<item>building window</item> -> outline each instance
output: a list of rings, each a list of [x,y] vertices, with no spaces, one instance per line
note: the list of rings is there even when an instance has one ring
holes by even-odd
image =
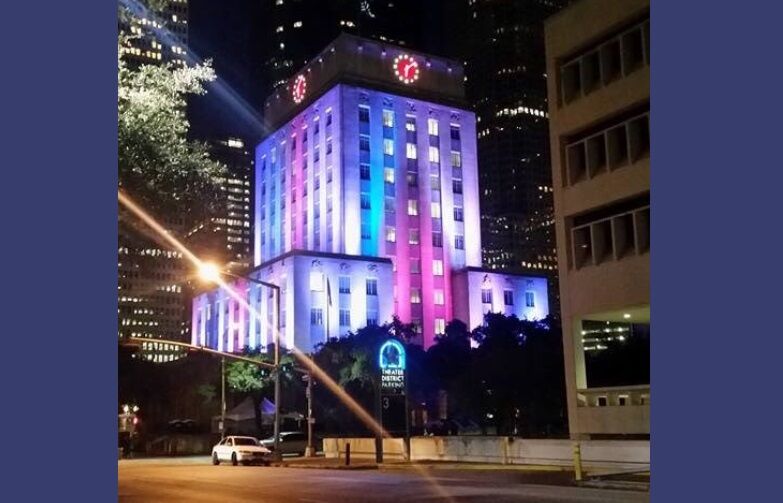
[[[378,324],[378,312],[375,310],[368,310],[367,315],[367,326],[377,326]]]
[[[462,180],[453,180],[453,193],[456,194],[461,194],[463,193],[463,189]]]
[[[360,164],[360,178],[363,180],[370,180],[370,168],[369,164]]]
[[[438,147],[434,146],[430,146],[429,149],[429,161],[432,163],[439,163],[439,151]]]
[[[351,290],[351,284],[350,277],[346,276],[340,276],[339,279],[338,290],[340,294],[350,294]]]
[[[438,276],[442,276],[443,274],[443,261],[441,260],[435,259],[437,260],[433,260],[432,265],[433,275]]]
[[[369,136],[364,135],[360,135],[360,151],[369,152],[370,150],[370,140]]]
[[[323,284],[324,282],[323,273],[319,271],[311,271],[310,276],[310,287],[311,291],[323,291]]]
[[[372,236],[369,222],[364,222],[364,220],[361,224],[361,238],[364,239],[371,239]]]
[[[456,235],[455,238],[455,248],[459,250],[464,250],[464,236],[460,235]]]
[[[412,258],[411,260],[410,258],[410,273],[415,274],[421,273],[420,268],[420,259],[416,258]]]
[[[392,226],[387,226],[385,236],[387,241],[392,243],[396,242],[396,228]]]
[[[417,229],[409,229],[409,244],[419,244],[419,230]]]
[[[383,126],[386,127],[390,128],[394,127],[394,112],[391,110],[383,110]]]
[[[418,187],[418,177],[417,173],[407,173],[406,175],[407,185],[410,187]]]
[[[445,301],[444,291],[440,289],[436,289],[435,291],[434,289],[434,304],[437,305],[444,305]]]
[[[438,319],[435,319],[435,335],[444,335],[445,333],[445,319],[440,318],[436,318]]]
[[[440,203],[435,202],[431,202],[431,214],[432,218],[441,218],[441,208]]]
[[[461,153],[457,151],[452,151],[451,154],[451,163],[453,167],[457,167],[458,168],[462,166],[461,161]]]
[[[421,290],[418,288],[411,288],[410,291],[410,300],[412,304],[420,304],[421,302]]]
[[[437,119],[432,118],[428,118],[428,131],[429,135],[433,136],[437,136],[438,134],[438,123]]]
[[[326,125],[328,126],[332,124],[332,114],[331,112],[327,112],[326,117]],[[368,111],[369,113],[369,110]]]
[[[365,209],[369,210],[371,207],[370,199],[370,195],[367,193],[361,193],[360,197],[360,201],[361,209]]]
[[[460,222],[464,221],[463,207],[455,207],[454,210],[454,220],[458,222]]]
[[[368,107],[360,106],[359,109],[359,121],[367,123],[370,119],[370,111]]]
[[[433,247],[441,247],[443,246],[442,239],[442,233],[440,232],[433,232],[432,235],[432,243]]]
[[[507,306],[513,306],[514,302],[513,301],[513,291],[511,290],[504,290],[504,304]]]
[[[415,117],[408,116],[407,118],[406,116],[406,123],[405,127],[407,132],[415,133],[416,131],[416,126]]]
[[[450,127],[450,138],[453,140],[459,141],[460,139],[460,127],[459,125],[451,124]]]
[[[366,281],[366,294],[369,296],[377,296],[377,279],[375,278],[368,278]]]
[[[315,325],[319,326],[323,325],[323,308],[311,308],[311,325]]]
[[[394,168],[391,168],[388,167],[384,168],[384,179],[386,183],[388,183],[393,184],[395,180],[395,172]],[[369,165],[368,168],[369,170]]]
[[[330,138],[326,143],[326,153],[327,155],[331,154],[333,149],[332,145],[332,141]]]
[[[339,325],[345,327],[350,326],[350,310],[348,309],[340,309],[339,312]]]
[[[409,159],[417,159],[417,148],[416,144],[411,143],[407,143],[406,146],[406,157]]]
[[[526,307],[535,307],[535,296],[534,292],[530,291],[526,291],[525,294]]]
[[[418,200],[413,199],[409,199],[408,202],[408,208],[407,212],[409,216],[414,216],[418,215]]]
[[[485,304],[492,304],[492,290],[488,288],[482,288],[481,293],[482,303]]]
[[[384,154],[390,156],[394,155],[394,141],[391,139],[384,139]]]

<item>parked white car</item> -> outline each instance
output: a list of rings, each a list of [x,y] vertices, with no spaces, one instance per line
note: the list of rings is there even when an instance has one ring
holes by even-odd
[[[212,448],[212,461],[214,465],[218,465],[222,461],[229,461],[235,466],[240,463],[244,465],[254,463],[261,463],[268,464],[272,456],[272,452],[268,449],[259,443],[257,439],[253,437],[237,436],[228,436],[223,439],[216,445]]]
[[[307,438],[306,434],[299,432],[281,432],[279,445],[280,447],[281,455],[290,454],[295,454],[300,456],[304,455],[307,444]],[[261,444],[270,449],[274,449],[274,437],[270,437],[260,441]]]

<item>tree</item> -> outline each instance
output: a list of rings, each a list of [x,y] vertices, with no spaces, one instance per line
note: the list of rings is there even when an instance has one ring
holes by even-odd
[[[377,353],[382,343],[393,337],[407,345],[415,336],[414,325],[403,323],[395,317],[391,323],[380,325],[370,325],[339,338],[333,338],[317,347],[313,357],[315,363],[333,379],[367,411],[373,415],[378,383]],[[368,434],[369,430],[343,403],[339,398],[334,396],[323,386],[315,387],[315,397],[314,404],[317,409],[316,413],[325,431],[332,431],[346,433]],[[410,358],[412,349],[409,344],[406,349]],[[413,362],[421,360],[414,353]],[[421,369],[421,365],[414,363],[414,368]]]
[[[187,139],[189,124],[185,116],[186,96],[205,94],[204,83],[215,80],[215,74],[209,62],[189,67],[175,67],[171,64],[143,65],[137,69],[129,69],[122,57],[122,47],[128,37],[121,33],[118,43],[118,164],[119,186],[144,207],[154,212],[176,216],[187,223],[193,223],[206,217],[218,207],[219,179],[225,175],[225,167],[209,158],[207,145]]]
[[[261,405],[265,396],[272,396],[274,380],[271,368],[242,361],[234,361],[226,365],[226,381],[229,389],[238,393],[250,396],[254,404],[255,420],[258,431],[263,431]],[[291,388],[301,387],[294,366],[295,360],[291,354],[281,354],[280,367],[281,389],[285,386],[288,392],[292,392]],[[274,346],[270,345],[265,350],[244,348],[242,354],[247,357],[270,365],[274,365]],[[275,403],[275,407],[282,413],[283,409],[283,403]]]

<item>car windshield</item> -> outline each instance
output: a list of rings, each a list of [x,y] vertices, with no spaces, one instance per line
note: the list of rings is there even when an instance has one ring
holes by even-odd
[[[247,446],[251,445],[253,446],[257,445],[257,441],[255,439],[246,437],[244,438],[235,438],[234,440],[234,444],[240,446]]]

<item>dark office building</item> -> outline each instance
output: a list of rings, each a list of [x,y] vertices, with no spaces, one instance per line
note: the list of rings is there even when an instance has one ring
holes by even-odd
[[[467,32],[471,38],[466,54],[467,94],[477,113],[477,128],[482,217],[482,239],[484,262],[490,268],[525,269],[547,274],[553,278],[550,290],[556,297],[557,283],[555,277],[557,269],[550,158],[548,140],[548,114],[543,21],[566,4],[567,0],[466,0],[468,5]],[[552,311],[557,312],[558,300],[553,296]]]
[[[437,54],[443,54],[442,43],[444,26],[441,20],[441,2],[401,0],[263,0],[263,13],[261,18],[263,71],[266,77],[266,89],[270,91],[290,78],[296,70],[305,65],[341,32],[345,32]]]

